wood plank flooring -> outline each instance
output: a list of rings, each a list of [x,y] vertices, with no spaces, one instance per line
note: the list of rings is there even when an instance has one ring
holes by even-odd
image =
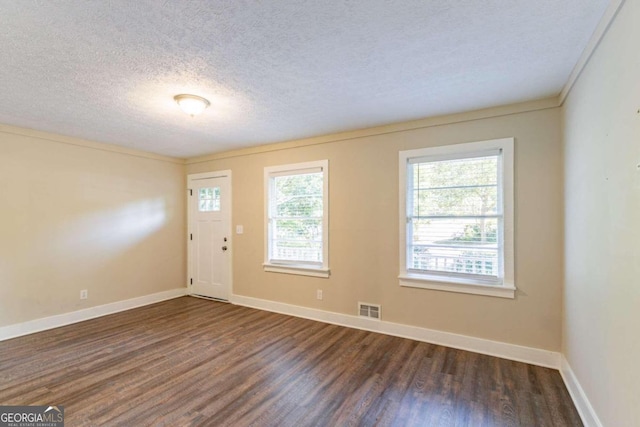
[[[0,405],[54,404],[65,405],[66,426],[350,426],[578,426],[582,425],[558,371],[425,343],[189,297],[184,297],[36,334],[0,342]]]

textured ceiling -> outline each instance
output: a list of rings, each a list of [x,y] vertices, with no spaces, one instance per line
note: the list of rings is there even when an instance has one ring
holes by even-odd
[[[178,157],[187,157],[235,148],[306,137],[553,96],[559,93],[607,6],[608,0],[274,0],[194,1],[166,0],[0,0],[0,123],[53,132]],[[212,105],[203,115],[193,118],[182,113],[172,99],[177,93],[194,93],[208,98]]]

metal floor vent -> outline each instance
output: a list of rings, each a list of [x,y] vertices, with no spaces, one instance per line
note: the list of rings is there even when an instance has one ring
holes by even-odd
[[[371,304],[367,303],[358,303],[358,308],[359,316],[373,319],[380,320],[381,316],[381,309],[380,305]]]

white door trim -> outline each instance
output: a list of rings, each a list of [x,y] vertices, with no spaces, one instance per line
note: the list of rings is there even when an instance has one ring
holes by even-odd
[[[232,220],[233,216],[232,207],[232,199],[233,195],[232,186],[232,170],[221,170],[201,173],[187,174],[187,189],[186,193],[187,205],[187,232],[185,237],[187,244],[187,274],[186,281],[187,295],[191,294],[190,280],[192,277],[192,247],[190,239],[193,215],[194,214],[192,204],[190,199],[193,181],[203,179],[225,177],[229,177],[229,191],[228,195],[229,211],[229,227],[228,234],[232,244],[230,245],[228,261],[229,275],[229,296],[233,295],[233,249]]]

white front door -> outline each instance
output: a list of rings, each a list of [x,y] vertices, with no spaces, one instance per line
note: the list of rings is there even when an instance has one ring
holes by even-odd
[[[189,228],[188,232],[189,256],[189,293],[224,300],[229,300],[231,284],[231,177],[231,171],[224,171],[211,173],[188,175],[189,193]]]

